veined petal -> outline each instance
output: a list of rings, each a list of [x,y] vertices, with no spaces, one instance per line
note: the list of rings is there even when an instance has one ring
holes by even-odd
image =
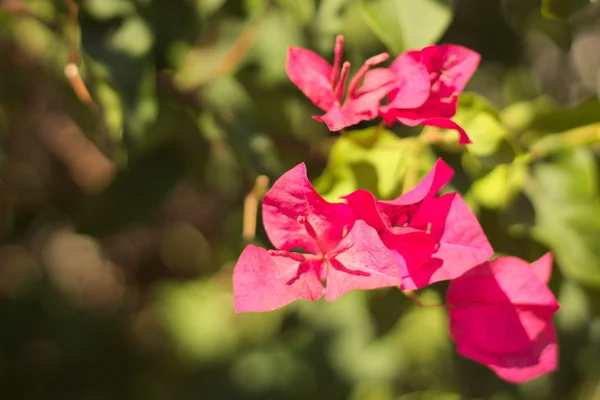
[[[305,164],[301,163],[284,174],[277,180],[263,198],[262,204],[263,222],[267,235],[275,247],[280,250],[290,250],[294,248],[302,248],[306,251],[315,254],[322,254],[336,247],[343,235],[345,229],[350,229],[354,222],[354,218],[351,207],[344,203],[330,203],[323,199],[314,189],[307,178]],[[313,237],[302,224],[298,223],[298,217],[303,217],[316,233],[317,238]]]
[[[267,250],[253,245],[248,245],[241,254],[233,273],[233,291],[235,308],[237,312],[259,312],[270,311],[284,306],[298,299],[316,300],[322,296],[324,289],[317,276],[315,269],[309,266],[303,271],[299,271],[300,262],[285,257],[269,255]]]
[[[334,103],[335,99],[330,80],[332,68],[324,59],[312,51],[305,49],[291,47],[288,51],[288,55],[286,63],[286,70],[290,79],[315,105],[325,111],[328,111]]]
[[[340,248],[349,246],[347,250],[338,255],[329,261],[325,294],[325,300],[333,301],[349,291],[357,289],[368,290],[383,287],[399,286],[401,282],[400,269],[389,251],[382,243],[376,231],[361,220],[357,220],[352,229],[339,245]]]
[[[366,190],[360,189],[342,197],[352,208],[356,218],[364,220],[369,226],[373,227],[377,232],[385,229],[391,229],[391,224],[388,218],[379,205],[377,200],[373,194]]]
[[[468,81],[474,73],[478,66],[481,58],[478,53],[463,46],[451,44],[444,44],[437,46],[430,46],[423,49],[421,53],[423,62],[431,72],[436,71],[442,72],[439,79],[446,85],[453,87],[454,91],[458,93],[462,92]]]
[[[428,263],[420,269],[411,273],[410,279],[404,279],[404,288],[414,290],[439,281],[455,279],[466,272],[489,259],[494,252],[475,215],[457,192],[434,198],[425,199],[410,222],[410,226],[424,230],[429,226],[431,237],[437,245],[437,249]]]
[[[440,158],[439,158],[431,170],[413,189],[393,200],[387,201],[379,201],[378,203],[386,214],[390,214],[394,211],[393,208],[399,206],[404,206],[418,203],[424,200],[425,198],[433,196],[444,186],[451,180],[454,173],[453,169]]]
[[[356,124],[364,120],[371,119],[366,116],[355,113],[350,107],[343,107],[336,103],[334,103],[328,111],[323,116],[312,116],[316,120],[325,123],[330,131],[335,132]]]
[[[396,109],[412,109],[420,107],[426,102],[430,95],[430,82],[427,70],[421,63],[413,64],[408,63],[407,67],[403,68],[401,75],[397,76],[395,86],[389,96],[389,103],[380,107],[379,112],[382,116],[388,115]]]

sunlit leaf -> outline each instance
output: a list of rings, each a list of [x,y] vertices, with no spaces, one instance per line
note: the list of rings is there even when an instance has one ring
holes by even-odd
[[[422,0],[418,1],[406,0],[362,0],[363,15],[367,23],[379,38],[392,52],[396,54],[408,49],[415,49],[434,44],[450,23],[451,15],[447,2],[439,0]]]
[[[500,164],[493,169],[487,174],[474,182],[471,187],[470,192],[474,198],[480,205],[490,208],[502,208],[507,206],[513,198],[516,193],[520,191],[527,177],[527,166],[523,159],[517,159],[510,164]]]
[[[368,128],[360,131],[353,131],[346,136],[338,138],[332,148],[326,170],[316,183],[316,187],[329,201],[339,201],[339,197],[359,188],[369,190],[381,198],[388,198],[401,194],[403,180],[410,168],[415,168],[416,175],[422,175],[423,171],[427,171],[426,161],[431,161],[430,167],[434,162],[422,156],[420,143],[414,139],[401,139],[388,130],[375,128]]]
[[[459,104],[456,115],[453,120],[463,127],[473,142],[472,144],[467,145],[469,151],[479,156],[488,156],[496,152],[501,142],[506,136],[506,130],[502,125],[497,111],[483,98],[473,93],[463,93],[459,99]]]
[[[600,202],[597,187],[598,178],[594,159],[589,150],[581,148],[562,153],[547,161],[540,162],[534,166],[532,178],[526,183],[526,193],[532,201],[536,212],[536,225],[533,231],[533,236],[548,246],[554,251],[559,266],[565,276],[586,284],[600,286],[600,218]]]
[[[541,9],[542,15],[547,18],[566,18],[577,11],[589,5],[592,0],[542,0],[542,4]]]

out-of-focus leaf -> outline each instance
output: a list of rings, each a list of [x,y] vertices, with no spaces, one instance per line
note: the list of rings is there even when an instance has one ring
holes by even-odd
[[[207,18],[215,13],[224,5],[227,0],[196,0],[196,8],[199,15],[204,18]]]
[[[285,11],[279,10],[273,10],[262,16],[256,33],[256,40],[248,55],[248,61],[252,61],[259,66],[258,78],[261,84],[270,84],[289,81],[285,68],[288,46],[303,47],[303,41],[299,22],[289,18]]]
[[[151,30],[148,25],[143,19],[136,16],[128,18],[124,22],[112,36],[110,42],[110,47],[115,51],[135,57],[140,57],[147,53],[151,48],[153,39]]]
[[[465,93],[460,96],[459,103],[456,115],[453,120],[463,127],[474,143],[467,145],[469,151],[479,156],[488,156],[496,152],[501,142],[506,136],[506,132],[500,121],[498,113],[485,99],[473,93]]]
[[[512,164],[500,164],[493,169],[486,175],[475,181],[472,185],[470,191],[476,201],[481,205],[488,208],[503,208],[507,206],[522,187],[527,177],[527,165],[522,158],[516,158]]]
[[[337,139],[331,150],[327,166],[323,174],[316,183],[316,189],[323,194],[325,198],[331,201],[339,201],[339,196],[347,194],[357,189],[365,189],[370,191],[380,198],[389,198],[401,193],[403,180],[413,162],[417,163],[417,175],[421,174],[421,162],[427,161],[427,157],[419,157],[415,161],[414,156],[421,153],[421,144],[414,139],[401,139],[391,132],[384,129],[378,130],[374,127],[362,130],[352,131],[348,134]]]
[[[233,308],[233,300],[230,292],[220,285],[214,282],[197,281],[183,284],[175,284],[165,285],[156,292],[156,307],[174,340],[180,356],[197,361],[207,361],[220,358],[230,353],[235,349],[238,339],[237,331],[235,327],[235,314]]]
[[[118,89],[119,96],[123,98],[125,107],[134,107],[138,99],[139,87],[143,73],[145,58],[139,51],[149,49],[148,41],[152,41],[150,37],[138,38],[138,34],[146,35],[150,32],[141,27],[139,20],[124,31],[111,23],[99,28],[92,28],[85,24],[81,27],[82,46],[86,53],[100,66],[108,73],[108,81]],[[115,32],[119,34],[117,42],[113,42]],[[138,39],[142,40],[142,47],[134,43]],[[135,55],[129,54],[131,50]]]
[[[600,202],[597,196],[597,173],[594,158],[588,149],[579,148],[558,154],[553,160],[537,163],[533,168],[532,177],[526,183],[526,193],[533,203],[536,214],[536,224],[532,232],[534,237],[550,247],[556,256],[558,264],[565,276],[586,284],[600,286],[600,214]]]
[[[379,38],[393,53],[397,54],[408,49],[417,49],[434,43],[448,27],[451,19],[451,14],[447,2],[439,0],[422,0],[418,1],[408,0],[362,0],[363,15],[367,23]]]
[[[575,331],[580,330],[588,324],[591,317],[590,299],[586,294],[582,287],[571,281],[564,280],[560,288],[559,300],[561,307],[557,314],[557,320],[561,328],[570,331]]]
[[[566,18],[580,9],[585,7],[590,4],[590,0],[542,0],[541,11],[543,16],[547,18]]]
[[[234,72],[239,66],[241,59],[237,60],[236,45],[242,35],[249,30],[253,25],[249,24],[244,27],[242,22],[236,21],[229,21],[223,24],[223,34],[219,36],[217,40],[204,46],[199,46],[191,50],[183,59],[183,61],[176,71],[175,80],[177,86],[183,90],[190,90],[195,89],[223,75],[228,75]],[[230,60],[235,59],[235,65],[230,65]],[[244,58],[245,54],[240,57]]]
[[[310,22],[314,18],[316,11],[315,0],[298,1],[296,0],[275,0],[275,3],[284,9],[290,17],[296,20],[304,25]]]
[[[204,100],[214,113],[214,121],[216,125],[221,127],[221,132],[235,151],[242,164],[256,168],[256,172],[272,176],[281,170],[277,154],[271,139],[261,133],[256,121],[255,110],[256,105],[240,83],[232,77],[224,77],[212,81],[203,88],[202,95]]]
[[[546,101],[535,102],[537,110],[534,117],[530,124],[529,129],[542,133],[550,133],[561,132],[578,127],[598,122],[600,122],[600,99],[590,99],[573,108],[560,108]]]
[[[547,156],[557,152],[563,151],[566,149],[572,149],[578,147],[590,145],[600,142],[600,124],[592,124],[557,134],[547,135],[536,141],[531,147],[530,152],[536,156]]]
[[[134,224],[148,221],[153,217],[180,177],[184,169],[183,156],[174,145],[167,145],[151,153],[132,161],[129,167],[117,174],[109,188],[105,191],[84,201],[76,217],[77,226],[80,231],[94,235],[107,235]]]
[[[105,20],[131,14],[135,12],[135,4],[128,0],[84,0],[82,3],[83,9],[91,15],[100,20]]]

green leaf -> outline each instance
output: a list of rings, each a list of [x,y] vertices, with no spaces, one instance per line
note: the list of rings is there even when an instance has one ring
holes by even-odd
[[[567,17],[590,4],[590,0],[543,0],[542,2],[541,9],[542,15],[547,18],[567,18]]]
[[[106,20],[119,17],[125,15],[132,15],[135,11],[135,5],[131,1],[123,0],[84,0],[82,3],[83,9],[91,15],[100,20]]]
[[[209,360],[227,356],[235,350],[239,337],[238,332],[235,328],[235,322],[232,296],[223,285],[210,281],[193,281],[182,284],[174,283],[161,285],[154,294],[155,300],[154,309],[160,316],[172,338],[180,356],[192,360]]]
[[[199,15],[203,18],[207,18],[211,16],[221,9],[224,4],[225,4],[226,0],[195,0],[196,8]]]
[[[421,153],[421,143],[414,139],[400,139],[393,133],[387,130],[374,127],[352,132],[337,139],[331,150],[330,157],[325,171],[316,183],[316,187],[329,201],[339,201],[339,196],[347,194],[358,189],[365,189],[370,191],[380,198],[391,198],[401,193],[403,178],[410,172],[415,172],[418,178],[433,162],[423,166],[423,162],[432,161],[424,157],[418,157]]]
[[[533,103],[536,107],[535,116],[528,127],[531,130],[542,133],[551,133],[562,132],[571,129],[590,124],[600,122],[600,101],[595,98],[584,102],[573,108],[561,108],[551,103],[544,101],[537,101]]]
[[[447,2],[435,0],[362,0],[363,17],[376,36],[394,53],[398,54],[407,49],[421,48],[434,43],[446,30],[451,20],[451,14]]]
[[[315,15],[316,11],[315,0],[296,1],[298,0],[276,0],[276,3],[286,11],[289,17],[305,25],[312,21]]]
[[[470,152],[478,156],[488,156],[494,154],[503,140],[507,136],[505,128],[502,126],[498,112],[483,98],[473,93],[463,93],[460,98],[456,116],[452,119],[461,126],[467,132],[473,143],[467,146]]]
[[[521,189],[527,177],[527,165],[522,158],[517,158],[512,164],[502,164],[498,165],[487,174],[473,183],[470,191],[474,199],[481,205],[485,207],[494,209],[503,208],[507,206]]]
[[[151,48],[153,40],[153,36],[149,26],[142,18],[136,16],[126,19],[124,22],[113,34],[109,42],[109,47],[113,50],[120,53],[126,54],[133,57],[139,57],[145,55]]]
[[[536,224],[532,232],[534,237],[551,248],[556,256],[560,268],[565,276],[586,284],[600,286],[600,204],[597,187],[597,174],[595,161],[589,149],[580,148],[574,150],[566,151],[550,161],[540,162],[534,166],[532,178],[526,183],[526,192],[533,204],[536,214]]]

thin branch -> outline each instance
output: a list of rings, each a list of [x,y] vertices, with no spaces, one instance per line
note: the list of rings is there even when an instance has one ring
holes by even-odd
[[[68,62],[64,69],[64,73],[77,97],[84,103],[88,105],[94,112],[99,112],[99,108],[93,99],[81,76],[78,65],[81,59],[77,44],[78,40],[79,32],[78,15],[79,11],[78,7],[73,0],[64,0],[69,11],[69,29],[67,41],[69,56]]]
[[[256,179],[254,187],[246,197],[244,203],[243,226],[242,236],[246,241],[250,241],[254,239],[256,235],[256,229],[258,209],[259,202],[266,191],[269,183],[269,178],[264,175],[259,175]]]

